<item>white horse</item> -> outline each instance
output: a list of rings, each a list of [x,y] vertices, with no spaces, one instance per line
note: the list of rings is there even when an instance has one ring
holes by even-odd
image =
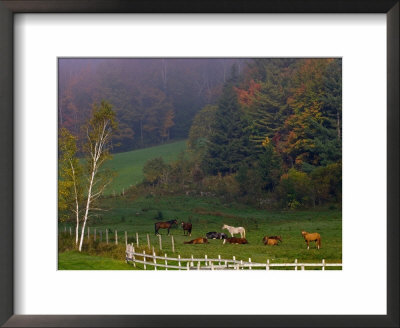
[[[233,238],[234,236],[234,234],[240,234],[241,238],[245,238],[245,229],[242,227],[235,227],[224,224],[222,227],[222,229],[227,229]]]

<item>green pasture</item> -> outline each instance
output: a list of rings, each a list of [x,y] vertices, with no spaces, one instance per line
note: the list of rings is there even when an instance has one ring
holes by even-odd
[[[341,211],[333,208],[317,208],[309,210],[285,211],[271,211],[238,204],[225,205],[216,198],[185,196],[170,196],[166,197],[148,196],[135,199],[124,197],[109,198],[104,200],[103,206],[106,210],[101,217],[91,219],[89,226],[92,233],[96,227],[97,232],[103,231],[103,241],[105,241],[105,228],[111,229],[109,235],[110,243],[114,242],[115,229],[119,233],[119,243],[124,243],[124,231],[128,232],[128,242],[136,243],[135,236],[138,232],[140,246],[148,245],[146,235],[149,234],[150,240],[158,254],[171,256],[179,254],[183,257],[200,257],[217,258],[219,254],[223,258],[231,258],[235,255],[238,260],[247,260],[251,258],[253,262],[260,262],[264,263],[269,259],[271,263],[294,262],[295,258],[300,262],[319,262],[324,259],[328,262],[342,262],[342,226]],[[60,253],[60,269],[89,269],[98,265],[102,269],[131,269],[132,267],[122,261],[107,261],[97,256],[83,257],[75,252]],[[210,231],[222,232],[221,228],[223,224],[245,227],[248,245],[223,245],[221,240],[210,240],[208,245],[187,245],[182,242],[203,236]],[[175,254],[172,253],[171,239],[166,230],[160,230],[162,237],[162,251],[159,250],[159,239],[154,233],[154,223],[160,221],[160,214],[163,221],[178,218],[179,222],[184,221],[190,221],[193,225],[192,237],[184,236],[181,227],[176,227],[171,230],[175,243]],[[318,251],[314,243],[310,245],[310,250],[306,250],[306,245],[301,234],[301,230],[320,233],[322,240],[322,248]],[[283,242],[278,246],[264,246],[261,239],[266,235],[282,235]],[[64,231],[64,225],[60,223],[60,231]]]
[[[136,150],[122,153],[114,154],[112,159],[104,163],[104,168],[117,172],[116,176],[106,190],[105,194],[121,193],[123,189],[126,189],[143,181],[143,167],[147,160],[158,157],[162,157],[165,162],[170,162],[178,158],[178,156],[186,147],[186,140],[183,140],[162,145]]]

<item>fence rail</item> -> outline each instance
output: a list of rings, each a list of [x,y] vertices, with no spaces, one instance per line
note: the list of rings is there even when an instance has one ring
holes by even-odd
[[[181,258],[179,254],[177,258],[173,257],[168,257],[166,253],[164,256],[155,255],[155,251],[151,254],[135,252],[134,244],[128,244],[126,247],[126,262],[132,262],[135,267],[137,263],[143,264],[144,269],[147,270],[147,266],[153,267],[155,271],[159,267],[167,269],[188,270],[225,270],[234,269],[232,270],[246,269],[259,268],[267,270],[271,268],[284,267],[288,268],[292,267],[296,270],[305,270],[306,267],[320,267],[323,271],[327,267],[342,267],[342,263],[327,263],[323,259],[321,263],[301,263],[296,260],[292,263],[270,263],[268,259],[266,263],[260,263],[252,262],[249,257],[249,261],[238,260],[234,257],[231,259],[223,259],[219,256],[216,258],[208,258],[206,254],[204,258],[196,258],[192,257],[188,258]],[[179,264],[168,264],[168,260]],[[157,260],[165,262],[163,263],[158,263]]]

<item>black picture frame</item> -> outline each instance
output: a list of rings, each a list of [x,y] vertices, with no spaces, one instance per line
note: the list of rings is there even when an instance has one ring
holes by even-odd
[[[0,148],[2,152],[0,157],[0,324],[6,327],[160,327],[166,326],[185,327],[212,326],[247,327],[385,327],[399,327],[399,176],[399,7],[399,0],[274,0],[270,1],[252,0],[204,0],[200,1],[174,0],[118,0],[68,1],[40,0],[36,1],[0,0]],[[15,13],[385,13],[387,17],[387,243],[387,315],[349,315],[281,316],[277,315],[233,316],[201,316],[175,315],[167,316],[119,315],[115,316],[81,315],[14,315],[13,280],[13,205],[14,197],[13,178],[14,172],[13,115],[13,19]]]

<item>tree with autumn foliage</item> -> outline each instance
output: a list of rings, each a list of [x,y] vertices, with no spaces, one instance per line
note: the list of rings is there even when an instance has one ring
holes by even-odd
[[[331,119],[323,109],[326,108],[327,90],[324,83],[329,66],[333,63],[333,59],[306,59],[302,64],[295,74],[293,78],[291,94],[287,101],[291,114],[286,120],[282,130],[284,136],[281,150],[289,161],[289,166],[294,166],[309,171],[314,167],[336,162],[341,159],[341,144],[336,131],[336,125],[332,129]]]

